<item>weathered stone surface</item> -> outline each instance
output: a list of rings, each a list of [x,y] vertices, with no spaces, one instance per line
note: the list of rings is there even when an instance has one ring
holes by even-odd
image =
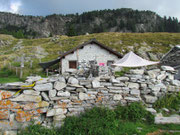
[[[87,100],[89,98],[88,94],[80,92],[79,95],[79,99],[82,100]]]
[[[155,103],[157,99],[157,97],[148,95],[146,95],[144,96],[146,103]]]
[[[100,82],[97,80],[93,80],[92,83],[93,88],[99,88],[100,86]]]
[[[59,115],[57,115],[53,117],[53,120],[57,121],[61,121],[65,118],[67,117],[63,114]]]
[[[164,73],[165,74],[161,74],[157,76],[157,79],[160,80],[164,80],[166,78],[166,74]]]
[[[139,84],[137,83],[133,83],[129,82],[128,85],[129,88],[134,89],[139,89]]]
[[[36,80],[36,84],[40,84],[47,83],[48,82],[48,78],[43,78],[39,79],[37,82]]]
[[[56,108],[58,109],[54,109],[48,110],[48,111],[46,115],[47,117],[59,115],[66,114],[67,113],[67,109]]]
[[[123,96],[119,94],[115,94],[113,97],[113,100],[118,100],[118,101],[124,98],[121,97]]]
[[[49,103],[45,101],[42,101],[38,103],[31,103],[24,105],[24,110],[31,110],[43,107],[48,107],[49,105]]]
[[[41,95],[45,101],[49,101],[50,100],[47,93],[46,92],[42,92]]]
[[[0,109],[17,109],[21,108],[20,104],[19,104],[15,102],[13,102],[9,100],[2,100],[4,101],[0,101]]]
[[[180,124],[180,116],[174,116],[172,117],[155,117],[155,124]]]
[[[45,84],[41,84],[35,85],[34,89],[37,91],[47,91],[52,90],[53,86],[52,83],[47,83]]]
[[[76,91],[79,92],[87,92],[87,89],[85,88],[77,88]]]
[[[155,115],[157,112],[155,109],[151,108],[147,108],[145,109]]]
[[[83,112],[84,110],[84,108],[83,107],[80,107],[76,108],[69,108],[67,109],[71,112]]]
[[[72,77],[71,76],[68,80],[68,83],[71,84],[79,84],[79,82],[76,78]]]
[[[128,81],[129,79],[129,77],[117,77],[116,79],[120,81]]]
[[[8,91],[0,90],[0,100],[1,100],[7,99],[11,97],[16,93],[13,91]]]
[[[8,111],[10,110],[0,110],[0,120],[2,120],[9,119],[10,112]]]
[[[57,90],[61,90],[67,86],[65,82],[61,82],[57,81],[54,83],[54,88]]]
[[[134,70],[130,70],[130,73],[133,74],[141,75],[144,74],[144,70],[142,69],[138,69]]]
[[[58,79],[59,82],[63,82],[66,83],[66,81],[64,77],[63,76],[59,76]]]
[[[120,83],[120,80],[118,80],[114,78],[113,79],[112,76],[110,81],[113,83]]]
[[[26,111],[19,110],[16,115],[16,120],[19,122],[23,122],[30,121],[33,115],[33,114],[28,113],[30,112],[24,112]]]
[[[172,79],[171,84],[175,86],[180,86],[180,81],[178,80],[173,80]]]
[[[23,93],[29,95],[37,95],[35,96],[40,95],[40,92],[39,91],[29,90],[23,90]]]
[[[138,90],[134,89],[130,91],[130,94],[136,96],[138,96],[139,98],[140,94],[140,90]]]
[[[161,69],[165,71],[174,71],[176,70],[172,67],[168,66],[161,66]]]
[[[129,101],[132,102],[140,101],[142,99],[138,98],[130,97],[125,97],[124,99]]]
[[[57,91],[55,90],[50,90],[49,93],[49,97],[55,97],[57,93]]]
[[[60,90],[57,94],[57,96],[68,97],[70,97],[70,92],[66,91],[65,92],[61,91]]]
[[[41,96],[30,95],[22,94],[17,97],[9,100],[14,101],[18,101],[31,102],[40,102],[42,100]]]
[[[108,91],[111,93],[120,94],[124,92],[121,90],[112,90]]]
[[[3,135],[17,135],[17,131],[4,131]]]
[[[154,79],[158,76],[158,72],[160,72],[160,70],[149,70],[151,71],[147,71],[147,73],[149,76],[149,77]]]

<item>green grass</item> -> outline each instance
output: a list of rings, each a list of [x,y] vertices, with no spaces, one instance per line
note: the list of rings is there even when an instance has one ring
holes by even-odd
[[[163,97],[156,101],[153,106],[155,109],[159,110],[163,108],[166,108],[171,110],[169,111],[173,110],[178,111],[180,108],[180,92],[176,93],[170,94],[167,94]]]
[[[150,52],[156,54],[165,54],[171,47],[175,45],[180,44],[180,33],[125,33],[111,32],[107,32],[105,33],[98,33],[87,35],[83,35],[71,37],[65,36],[56,36],[58,37],[55,41],[50,38],[32,39],[17,39],[7,35],[0,35],[0,40],[7,41],[11,41],[11,44],[0,48],[0,65],[3,65],[5,61],[6,64],[11,63],[12,65],[16,65],[17,63],[13,64],[17,57],[21,57],[24,53],[26,57],[30,57],[33,61],[33,69],[29,68],[28,64],[25,65],[26,70],[24,75],[26,76],[32,74],[32,72],[39,73],[41,68],[38,64],[39,60],[36,55],[38,54],[37,47],[43,48],[45,53],[49,53],[41,59],[43,63],[44,62],[49,61],[55,59],[59,56],[59,51],[63,52],[71,49],[81,44],[90,39],[95,38],[101,43],[106,45],[116,50],[122,54],[124,54],[130,51],[138,52],[138,50],[142,50],[142,48],[149,49],[144,51],[146,52]],[[20,40],[22,41],[21,46],[22,47],[13,51],[12,48],[16,46],[16,45]],[[147,44],[142,44],[145,42]]]
[[[169,124],[165,125],[157,125],[153,124],[153,115],[148,113],[147,112],[144,108],[141,103],[133,103],[130,105],[125,107],[119,106],[113,110],[103,107],[94,107],[93,109],[87,110],[86,109],[85,113],[81,113],[80,116],[75,116],[67,117],[64,121],[64,125],[60,128],[53,128],[51,129],[45,128],[39,125],[31,125],[23,130],[19,131],[19,135],[73,135],[134,135],[132,134],[141,135],[146,135],[147,133],[158,132],[159,129],[163,130],[163,131],[162,135],[164,134],[169,135],[173,133],[168,133],[169,130],[180,130],[180,125]],[[125,114],[124,111],[128,111]],[[176,134],[175,132],[174,135]]]
[[[4,68],[0,70],[0,84],[4,83],[17,82],[22,81],[22,79],[21,79],[15,75],[12,71],[10,71],[6,68]]]

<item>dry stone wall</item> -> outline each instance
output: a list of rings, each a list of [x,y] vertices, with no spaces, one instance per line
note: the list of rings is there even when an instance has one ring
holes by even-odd
[[[79,77],[75,74],[71,74],[67,73],[60,76],[52,76],[48,78],[34,77],[29,77],[26,81],[25,86],[36,82],[35,86],[31,89],[24,90],[16,95],[15,96],[16,91],[8,90],[0,90],[0,126],[1,130],[16,130],[26,126],[31,122],[29,121],[35,121],[35,123],[41,124],[45,126],[50,127],[52,124],[56,126],[61,126],[64,118],[68,116],[77,115],[82,112],[86,109],[95,106],[106,106],[112,108],[119,103],[125,105],[132,102],[141,101],[147,105],[149,111],[153,111],[152,104],[166,93],[179,92],[180,81],[174,79],[175,70],[170,67],[164,66],[159,69],[134,69],[130,70],[130,73],[126,74],[122,77],[108,76],[103,76],[95,78],[89,78]],[[7,84],[3,85],[8,87],[9,86],[16,85],[18,84]]]

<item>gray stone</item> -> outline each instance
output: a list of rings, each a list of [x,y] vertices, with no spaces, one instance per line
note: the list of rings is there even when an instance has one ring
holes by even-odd
[[[166,78],[166,74],[164,73],[165,74],[161,74],[157,76],[157,79],[160,80],[164,80]]]
[[[100,86],[100,82],[97,80],[93,80],[92,83],[93,88],[99,88]]]
[[[13,101],[17,101],[30,102],[40,102],[42,100],[41,96],[31,95],[22,94],[18,96],[18,97],[10,99],[9,100]]]
[[[152,96],[148,95],[146,95],[144,96],[146,103],[155,103],[157,99],[157,97]]]
[[[72,77],[71,76],[68,80],[68,83],[71,84],[79,84],[79,82],[76,78]]]
[[[71,112],[83,112],[84,110],[84,108],[80,107],[76,107],[78,108],[69,108],[67,109]]]
[[[63,114],[60,115],[57,115],[53,117],[53,120],[56,121],[61,121],[67,117]]]
[[[140,101],[142,99],[138,98],[130,97],[125,97],[124,99],[129,101],[132,102]]]
[[[43,84],[48,82],[48,78],[42,78],[37,81],[36,80],[36,84]]]
[[[65,82],[61,82],[57,81],[54,83],[54,88],[57,90],[61,90],[67,86]]]
[[[140,87],[144,89],[147,88],[147,84],[146,83],[142,83],[141,82]]]
[[[121,90],[111,90],[108,92],[118,94],[123,93],[123,91]]]
[[[116,79],[120,81],[128,81],[129,79],[129,77],[117,77]]]
[[[90,94],[97,95],[98,92],[96,91],[87,91],[87,94]]]
[[[82,100],[88,100],[89,97],[88,94],[80,92],[79,95],[79,99]]]
[[[88,80],[81,80],[80,83],[80,85],[90,85],[92,81]]]
[[[57,96],[68,97],[70,97],[70,92],[66,91],[67,92],[59,91],[57,94]]]
[[[178,80],[172,80],[171,84],[175,86],[180,86],[180,81]]]
[[[138,83],[134,83],[128,82],[128,87],[132,89],[139,89],[139,84]]]
[[[45,84],[41,84],[35,85],[34,89],[37,91],[47,91],[52,90],[53,86],[52,83],[47,83]]]
[[[71,91],[76,90],[76,87],[66,87],[66,89],[64,90]]]
[[[120,83],[120,80],[114,79],[116,78],[111,78],[111,82],[114,83]]]
[[[79,92],[87,92],[87,89],[85,88],[77,88],[76,91]]]
[[[147,71],[147,73],[151,79],[152,78],[155,79],[158,75],[158,74],[160,71],[160,69],[153,69],[155,70],[151,70]]]
[[[122,95],[118,94],[115,94],[113,97],[113,100],[118,100],[119,102],[122,98],[123,100]]]
[[[64,109],[59,108],[55,109],[52,109],[47,111],[46,115],[47,117],[59,115],[66,114],[67,113],[67,109]]]
[[[59,76],[58,79],[59,82],[63,82],[66,83],[66,81],[64,77],[63,76]]]
[[[55,97],[57,93],[57,91],[55,90],[50,90],[49,93],[49,97]]]
[[[40,95],[40,92],[39,91],[29,90],[23,90],[23,93],[29,95]]]
[[[157,112],[155,109],[151,108],[147,108],[145,109],[155,115]]]
[[[108,89],[113,90],[122,90],[122,87],[108,87]]]
[[[179,117],[175,116],[173,117],[155,117],[155,124],[180,124],[180,117],[178,116]]]
[[[130,70],[131,75],[132,74],[143,75],[144,74],[144,70],[142,69],[135,69],[133,70],[134,69]]]
[[[105,82],[101,82],[100,85],[103,86],[112,86],[112,83]]]
[[[165,71],[174,71],[176,70],[172,67],[168,66],[161,66],[161,69]]]
[[[130,91],[130,94],[138,97],[140,96],[140,90],[138,90],[134,89]]]
[[[47,93],[43,92],[41,94],[42,96],[45,101],[49,101],[49,98]]]

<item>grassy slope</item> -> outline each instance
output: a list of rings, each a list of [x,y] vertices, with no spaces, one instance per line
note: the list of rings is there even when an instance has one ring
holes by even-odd
[[[39,49],[36,47],[44,48],[44,52],[45,52],[49,53],[45,57],[41,59],[42,61],[43,62],[51,60],[56,58],[60,55],[58,53],[59,51],[63,52],[68,50],[90,39],[95,38],[100,42],[108,46],[109,46],[123,54],[131,50],[135,52],[137,52],[144,47],[145,51],[156,53],[166,53],[171,47],[169,46],[180,44],[180,33],[98,33],[100,34],[95,34],[76,36],[72,37],[62,36],[57,36],[57,39],[53,40],[51,39],[53,38],[31,39],[16,39],[10,36],[6,35],[0,35],[0,40],[7,41],[11,41],[11,44],[3,47],[0,47],[0,66],[4,65],[4,61],[7,65],[10,61],[12,65],[19,65],[19,63],[13,61],[18,57],[21,57],[24,53],[26,57],[31,57],[33,60],[33,67],[31,70],[29,67],[29,62],[26,62],[25,65],[26,71],[25,69],[26,74],[25,75],[39,72],[40,68],[38,64],[40,60],[38,58],[37,60],[37,56],[40,57],[44,55],[38,52]],[[17,48],[13,50],[12,48],[16,46],[18,42],[22,42],[20,46],[22,46],[20,48],[16,47]]]

